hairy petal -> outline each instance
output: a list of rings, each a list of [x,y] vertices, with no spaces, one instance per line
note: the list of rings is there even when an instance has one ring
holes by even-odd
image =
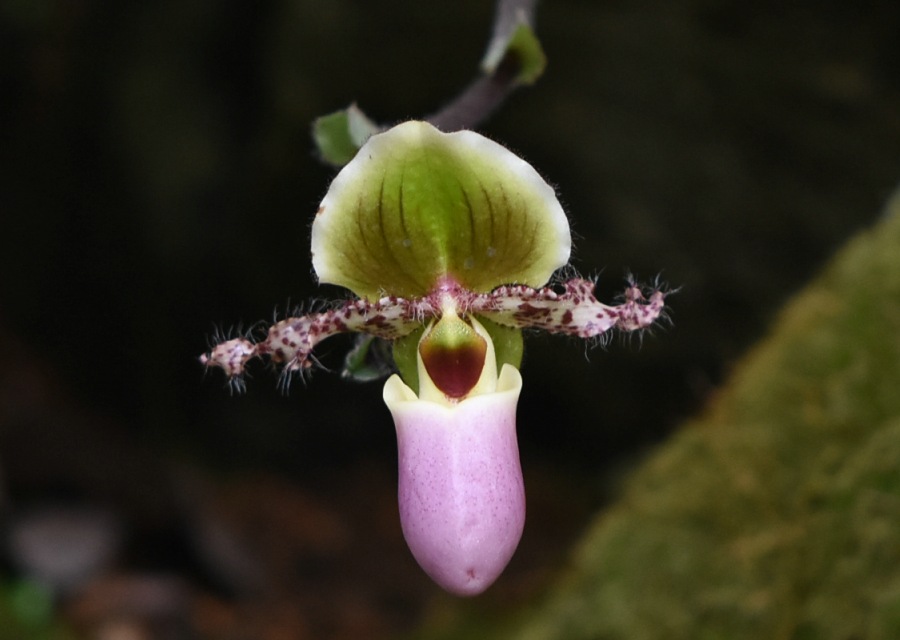
[[[290,372],[312,367],[310,355],[319,342],[338,333],[357,332],[392,340],[407,336],[433,318],[441,317],[445,309],[456,309],[461,315],[470,314],[485,318],[501,326],[516,328],[533,328],[584,338],[598,337],[613,329],[629,332],[649,327],[661,317],[665,310],[665,292],[655,289],[646,296],[638,285],[630,284],[626,290],[623,304],[607,305],[599,302],[593,294],[595,282],[577,278],[565,282],[561,294],[549,287],[537,289],[522,285],[502,286],[488,293],[474,293],[453,280],[443,279],[429,294],[420,298],[382,297],[373,302],[363,299],[351,300],[336,308],[322,312],[284,319],[271,326],[265,340],[256,344],[245,337],[221,342],[199,359],[204,366],[221,368],[230,379],[242,376],[248,360],[265,354]]]
[[[199,358],[201,363],[208,367],[221,368],[229,378],[243,375],[247,362],[254,357],[268,355],[275,364],[283,364],[289,372],[311,367],[310,355],[318,343],[336,334],[348,332],[358,332],[392,340],[405,336],[421,326],[425,319],[435,316],[435,311],[430,301],[426,299],[412,300],[388,296],[372,302],[357,299],[348,301],[339,307],[322,312],[287,318],[272,325],[265,340],[255,343],[245,337],[221,342]]]
[[[236,338],[223,341],[216,345],[207,353],[199,357],[200,363],[207,367],[221,368],[228,378],[239,378],[244,374],[245,366],[250,359],[257,357],[257,345],[245,338]]]
[[[625,331],[633,331],[651,326],[661,315],[665,306],[664,302],[665,294],[658,290],[645,297],[640,288],[632,284],[626,289],[624,304],[610,306],[599,302],[594,295],[594,282],[584,279],[572,279],[563,284],[564,292],[558,293],[551,288],[534,289],[523,285],[502,286],[489,294],[470,297],[468,311],[484,316],[500,325],[524,328],[538,328],[553,333],[559,333],[586,338],[596,337],[614,328]]]

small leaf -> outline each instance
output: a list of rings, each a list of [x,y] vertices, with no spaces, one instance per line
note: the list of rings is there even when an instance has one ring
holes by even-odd
[[[409,386],[417,395],[419,391],[418,362],[418,344],[424,332],[426,327],[423,325],[406,336],[393,341],[392,346],[392,356],[398,372],[405,384]]]
[[[330,164],[337,166],[343,166],[352,160],[358,150],[372,134],[379,132],[380,128],[374,123],[354,104],[347,108],[318,118],[313,123],[313,135],[314,141],[323,159]]]
[[[522,23],[518,27],[510,40],[507,51],[507,55],[515,55],[519,63],[519,72],[517,76],[517,81],[522,84],[532,85],[540,76],[546,67],[547,60],[539,41],[529,25]]]
[[[533,84],[543,72],[546,66],[546,57],[539,41],[530,25],[522,19],[513,24],[509,30],[495,35],[490,44],[481,64],[483,71],[488,74],[493,73],[507,56],[514,56],[518,64],[519,69],[515,80],[521,84]]]
[[[384,378],[392,372],[390,342],[372,335],[358,334],[354,346],[345,356],[341,375],[342,379],[347,379],[357,382],[368,382]]]

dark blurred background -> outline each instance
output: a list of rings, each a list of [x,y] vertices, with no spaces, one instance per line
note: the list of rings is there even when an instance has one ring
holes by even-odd
[[[0,513],[5,533],[0,618],[36,634],[58,633],[57,619],[92,637],[388,637],[439,615],[452,602],[420,572],[405,549],[396,514],[393,428],[378,384],[356,385],[323,370],[281,396],[274,375],[257,366],[246,395],[234,397],[196,362],[214,329],[271,318],[276,308],[343,293],[315,285],[308,252],[310,220],[335,171],[317,161],[308,133],[313,118],[356,102],[374,119],[385,124],[431,114],[474,78],[490,32],[494,6],[485,0],[436,3],[346,0],[178,1],[10,0],[0,5],[0,222]],[[550,63],[536,86],[518,92],[479,130],[523,155],[557,188],[576,232],[575,268],[600,279],[601,300],[618,294],[628,273],[682,287],[671,299],[673,327],[596,350],[563,338],[533,336],[527,343],[519,429],[530,511],[523,544],[505,577],[473,607],[520,603],[545,586],[590,514],[615,495],[616,478],[707,401],[734,361],[764,332],[782,302],[809,278],[853,232],[873,221],[900,177],[900,7],[892,2],[549,1],[539,5],[537,31]],[[325,366],[337,369],[349,342],[335,338],[319,351]]]

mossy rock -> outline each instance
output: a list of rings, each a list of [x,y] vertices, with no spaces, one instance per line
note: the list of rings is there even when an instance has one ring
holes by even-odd
[[[482,636],[539,640],[759,638],[807,639],[900,638],[900,196],[879,225],[853,240],[814,283],[795,297],[779,316],[771,334],[741,363],[706,415],[687,425],[632,475],[616,505],[602,513],[579,545],[564,576],[537,606]]]
[[[688,425],[634,475],[621,501],[598,519],[575,555],[573,569],[516,635],[521,638],[693,638],[900,638],[900,201],[896,199],[886,220],[845,247],[817,281],[794,298],[777,321],[772,334],[745,359],[706,417]]]

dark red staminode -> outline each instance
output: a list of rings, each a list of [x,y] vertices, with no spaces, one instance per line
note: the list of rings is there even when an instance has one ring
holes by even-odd
[[[419,351],[427,373],[436,386],[448,397],[457,399],[466,396],[478,382],[484,367],[487,350],[487,343],[468,322],[453,314],[443,316],[423,338],[419,345]]]

